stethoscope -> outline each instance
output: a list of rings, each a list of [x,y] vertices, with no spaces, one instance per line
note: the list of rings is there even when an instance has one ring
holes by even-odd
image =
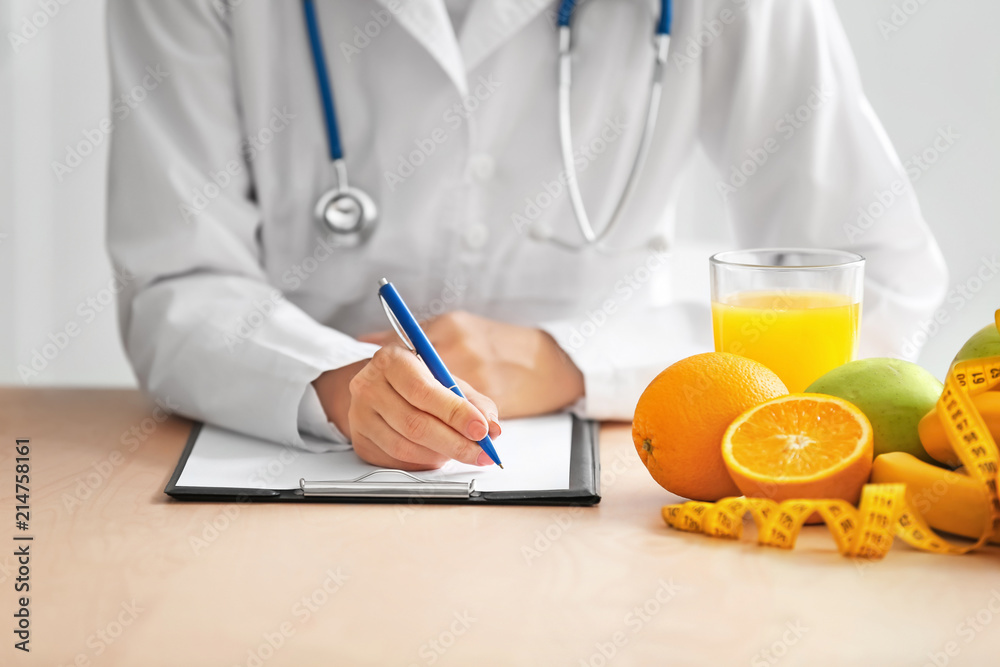
[[[335,187],[321,195],[314,208],[314,217],[323,230],[332,233],[332,241],[341,246],[356,246],[367,240],[374,228],[379,213],[373,199],[365,191],[350,186],[342,148],[320,31],[313,0],[304,0],[304,9],[310,42],[322,103],[327,133],[329,156],[337,176],[337,183]]]
[[[637,186],[639,177],[648,156],[662,98],[662,76],[667,57],[672,16],[672,0],[661,0],[661,10],[653,41],[655,61],[646,107],[646,114],[638,149],[625,185],[608,222],[600,232],[595,231],[584,205],[573,154],[571,108],[572,62],[572,44],[571,19],[577,0],[561,0],[558,13],[559,64],[558,97],[561,154],[568,192],[574,215],[583,238],[582,244],[571,244],[555,238],[548,230],[532,227],[531,234],[536,240],[549,242],[569,250],[578,251],[591,247],[608,251],[600,244],[616,226]],[[303,0],[306,23],[323,108],[330,158],[337,177],[337,185],[319,197],[314,208],[315,221],[326,232],[330,232],[338,245],[355,246],[365,242],[374,229],[378,214],[374,200],[362,190],[350,186],[345,163],[314,0]]]

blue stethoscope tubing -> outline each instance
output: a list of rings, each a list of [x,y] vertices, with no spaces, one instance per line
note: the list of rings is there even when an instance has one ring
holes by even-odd
[[[662,98],[662,78],[667,58],[672,20],[672,0],[662,0],[654,38],[655,63],[646,106],[646,116],[636,156],[625,185],[610,219],[601,232],[595,232],[584,205],[573,157],[571,106],[572,66],[572,38],[571,19],[577,4],[576,0],[561,0],[558,11],[559,67],[559,119],[561,152],[571,204],[584,241],[583,245],[573,245],[554,238],[537,229],[532,230],[533,236],[571,250],[580,250],[592,246],[597,247],[622,218],[622,214],[637,185],[639,176],[648,156]],[[349,185],[332,92],[314,0],[302,0],[313,61],[322,104],[330,158],[337,174],[337,186],[319,197],[313,215],[321,227],[341,238],[344,244],[353,245],[363,242],[370,235],[377,218],[377,209],[373,200],[364,192]]]
[[[343,160],[343,155],[329,75],[327,69],[324,51],[314,1],[310,0],[304,0],[304,9],[312,56],[318,82],[327,133],[330,161]]]
[[[364,191],[350,186],[339,131],[333,97],[314,0],[302,0],[311,50],[322,104],[328,144],[329,157],[337,176],[337,185],[320,196],[314,208],[314,218],[323,230],[332,233],[332,242],[344,246],[354,246],[363,243],[370,235],[377,219],[377,207],[371,197]]]
[[[656,34],[659,35],[669,35],[672,21],[672,0],[663,0],[661,3],[661,12],[658,20]],[[569,27],[572,13],[577,3],[576,0],[562,0],[557,15],[558,27]]]

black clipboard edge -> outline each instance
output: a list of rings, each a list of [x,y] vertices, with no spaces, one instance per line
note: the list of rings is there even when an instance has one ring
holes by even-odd
[[[172,475],[164,489],[165,494],[180,501],[225,502],[305,502],[367,504],[460,504],[558,506],[570,505],[591,506],[600,503],[599,423],[573,416],[570,474],[570,488],[565,490],[516,492],[484,492],[468,499],[414,498],[354,498],[311,496],[306,498],[299,489],[286,490],[197,487],[180,487],[177,483],[187,463],[203,424],[195,423]]]
[[[193,426],[178,462],[163,492],[179,500],[230,500],[241,497],[254,498],[262,500],[272,500],[280,496],[280,491],[265,489],[241,489],[198,487],[180,487],[177,483],[186,465],[198,436],[204,424],[196,421]],[[198,498],[194,496],[203,496]]]
[[[482,492],[481,497],[487,502],[497,504],[563,505],[567,504],[591,506],[600,503],[599,423],[593,421],[581,420],[574,415],[572,429],[572,444],[569,489],[553,491],[511,492]]]

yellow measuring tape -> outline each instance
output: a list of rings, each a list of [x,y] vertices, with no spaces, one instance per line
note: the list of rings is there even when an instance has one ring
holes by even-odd
[[[938,536],[906,501],[904,484],[865,484],[858,508],[842,500],[788,500],[781,502],[760,498],[727,498],[714,503],[692,501],[663,507],[662,514],[667,524],[676,529],[732,539],[741,538],[744,514],[750,513],[758,529],[758,544],[792,549],[805,520],[815,512],[820,515],[835,539],[839,552],[845,556],[878,559],[885,556],[896,536],[915,548],[936,553],[963,554],[982,546],[1000,525],[1000,500],[997,487],[1000,462],[997,445],[970,397],[1000,385],[1000,356],[959,362],[950,369],[936,408],[949,440],[969,475],[981,482],[986,489],[990,508],[980,537],[974,544],[956,545]],[[996,313],[996,326],[1000,329],[999,309]]]

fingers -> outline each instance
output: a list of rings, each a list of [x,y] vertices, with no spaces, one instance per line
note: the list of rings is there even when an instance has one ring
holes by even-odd
[[[404,441],[393,443],[394,447],[387,450],[394,457],[406,459],[408,444],[416,444],[443,456],[476,466],[482,449],[476,442],[465,437],[433,415],[416,408],[398,394],[390,391],[381,407],[380,416],[393,431],[401,436]]]
[[[360,421],[359,428],[354,432],[353,441],[355,452],[364,460],[374,465],[413,471],[437,469],[447,462],[448,457],[408,440],[392,428],[373,410]]]
[[[415,355],[399,348],[382,348],[373,359],[391,386],[407,403],[420,410],[436,417],[463,436],[474,441],[479,441],[488,434],[489,426],[484,414],[468,400],[458,396],[435,380],[428,369]]]
[[[464,381],[459,379],[458,383],[463,392],[471,403],[487,418],[489,425],[489,434],[491,438],[497,438],[501,433],[501,427],[499,423],[498,409],[494,401],[477,391],[470,385]]]
[[[405,463],[404,469],[426,469],[439,467],[450,458],[472,465],[492,465],[490,459],[477,443],[490,429],[482,410],[497,412],[491,402],[476,395],[483,408],[478,408],[468,401],[442,386],[416,356],[402,348],[390,346],[378,350],[368,365],[351,380],[351,411],[349,420],[356,451],[362,458],[377,465],[398,466]]]

